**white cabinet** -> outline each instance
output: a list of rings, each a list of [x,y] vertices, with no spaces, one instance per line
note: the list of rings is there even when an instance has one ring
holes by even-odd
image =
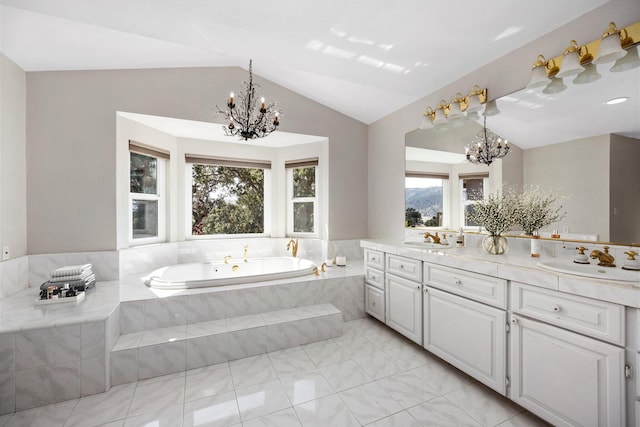
[[[385,302],[384,291],[375,287],[370,285],[366,285],[365,290],[365,311],[372,316],[377,319],[383,322],[385,321]]]
[[[424,347],[428,350],[502,394],[506,393],[506,315],[505,311],[425,286],[424,299]]]
[[[510,398],[522,406],[557,426],[625,426],[624,353],[624,349],[603,342],[517,315],[512,315],[511,352],[510,362],[511,370],[511,381]]]
[[[378,288],[382,290],[384,289],[384,272],[368,267],[365,270],[365,281],[369,284]]]
[[[500,308],[507,309],[507,281],[502,279],[481,274],[430,264],[425,264],[424,275],[424,282],[430,286],[465,297],[480,302]]]
[[[536,319],[619,345],[625,346],[625,314],[624,307],[620,305],[524,284],[516,282],[511,282],[511,306],[512,312]]]
[[[385,256],[384,252],[377,251],[369,249],[365,249],[365,280],[366,284],[365,291],[365,312],[377,319],[383,322],[385,321],[385,313],[384,278]]]
[[[418,283],[387,273],[385,280],[386,314],[386,324],[397,331],[419,344],[422,344],[422,285]]]
[[[392,254],[386,254],[386,272],[394,275],[400,277],[420,283],[422,282],[422,261]]]
[[[364,249],[364,255],[366,267],[373,268],[379,270],[383,270],[385,265],[385,256],[384,252],[382,252],[370,249]]]

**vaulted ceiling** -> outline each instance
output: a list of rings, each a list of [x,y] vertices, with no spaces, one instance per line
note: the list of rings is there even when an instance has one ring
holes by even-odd
[[[269,1],[243,0],[223,2],[208,0],[0,0],[1,51],[26,71],[215,66],[238,66],[247,68],[249,59],[253,59],[255,73],[365,123],[371,123],[421,98],[603,4],[607,0],[539,0],[532,2],[505,0],[427,2],[420,0],[393,2],[383,0],[317,1],[273,0]]]

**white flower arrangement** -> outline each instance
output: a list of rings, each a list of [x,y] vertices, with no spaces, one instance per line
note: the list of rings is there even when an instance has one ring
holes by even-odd
[[[547,226],[564,218],[566,214],[562,202],[565,198],[552,191],[547,192],[541,191],[539,187],[532,187],[524,191],[518,198],[518,214],[516,222],[523,230],[525,234],[530,235],[539,230]]]
[[[513,225],[517,223],[520,210],[520,205],[519,200],[513,189],[504,188],[503,191],[499,191],[494,194],[489,194],[486,198],[478,200],[474,203],[472,208],[465,214],[467,219],[483,227],[490,235],[499,236],[510,229]]]

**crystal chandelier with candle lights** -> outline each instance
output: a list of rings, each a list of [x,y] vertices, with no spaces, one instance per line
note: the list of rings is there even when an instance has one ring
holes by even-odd
[[[485,116],[483,128],[474,138],[471,143],[465,147],[467,161],[474,164],[483,164],[490,165],[494,160],[503,158],[508,154],[509,150],[508,141],[503,139],[486,127],[486,118]]]
[[[272,133],[278,128],[281,111],[275,109],[276,103],[272,102],[265,106],[265,97],[260,98],[260,108],[257,108],[258,100],[256,93],[256,89],[259,85],[253,83],[252,62],[250,59],[249,72],[249,81],[244,83],[245,87],[245,91],[240,93],[237,99],[239,103],[235,103],[234,93],[231,92],[227,106],[227,110],[222,110],[217,106],[217,113],[223,115],[228,125],[222,127],[226,135],[237,136],[244,140],[255,139],[264,137]]]

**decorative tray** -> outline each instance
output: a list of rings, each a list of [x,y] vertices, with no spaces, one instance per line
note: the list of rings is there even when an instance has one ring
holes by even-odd
[[[85,292],[81,292],[74,297],[70,297],[51,299],[41,300],[43,299],[37,299],[34,301],[34,305],[51,305],[65,303],[78,303],[82,302],[85,298]]]

